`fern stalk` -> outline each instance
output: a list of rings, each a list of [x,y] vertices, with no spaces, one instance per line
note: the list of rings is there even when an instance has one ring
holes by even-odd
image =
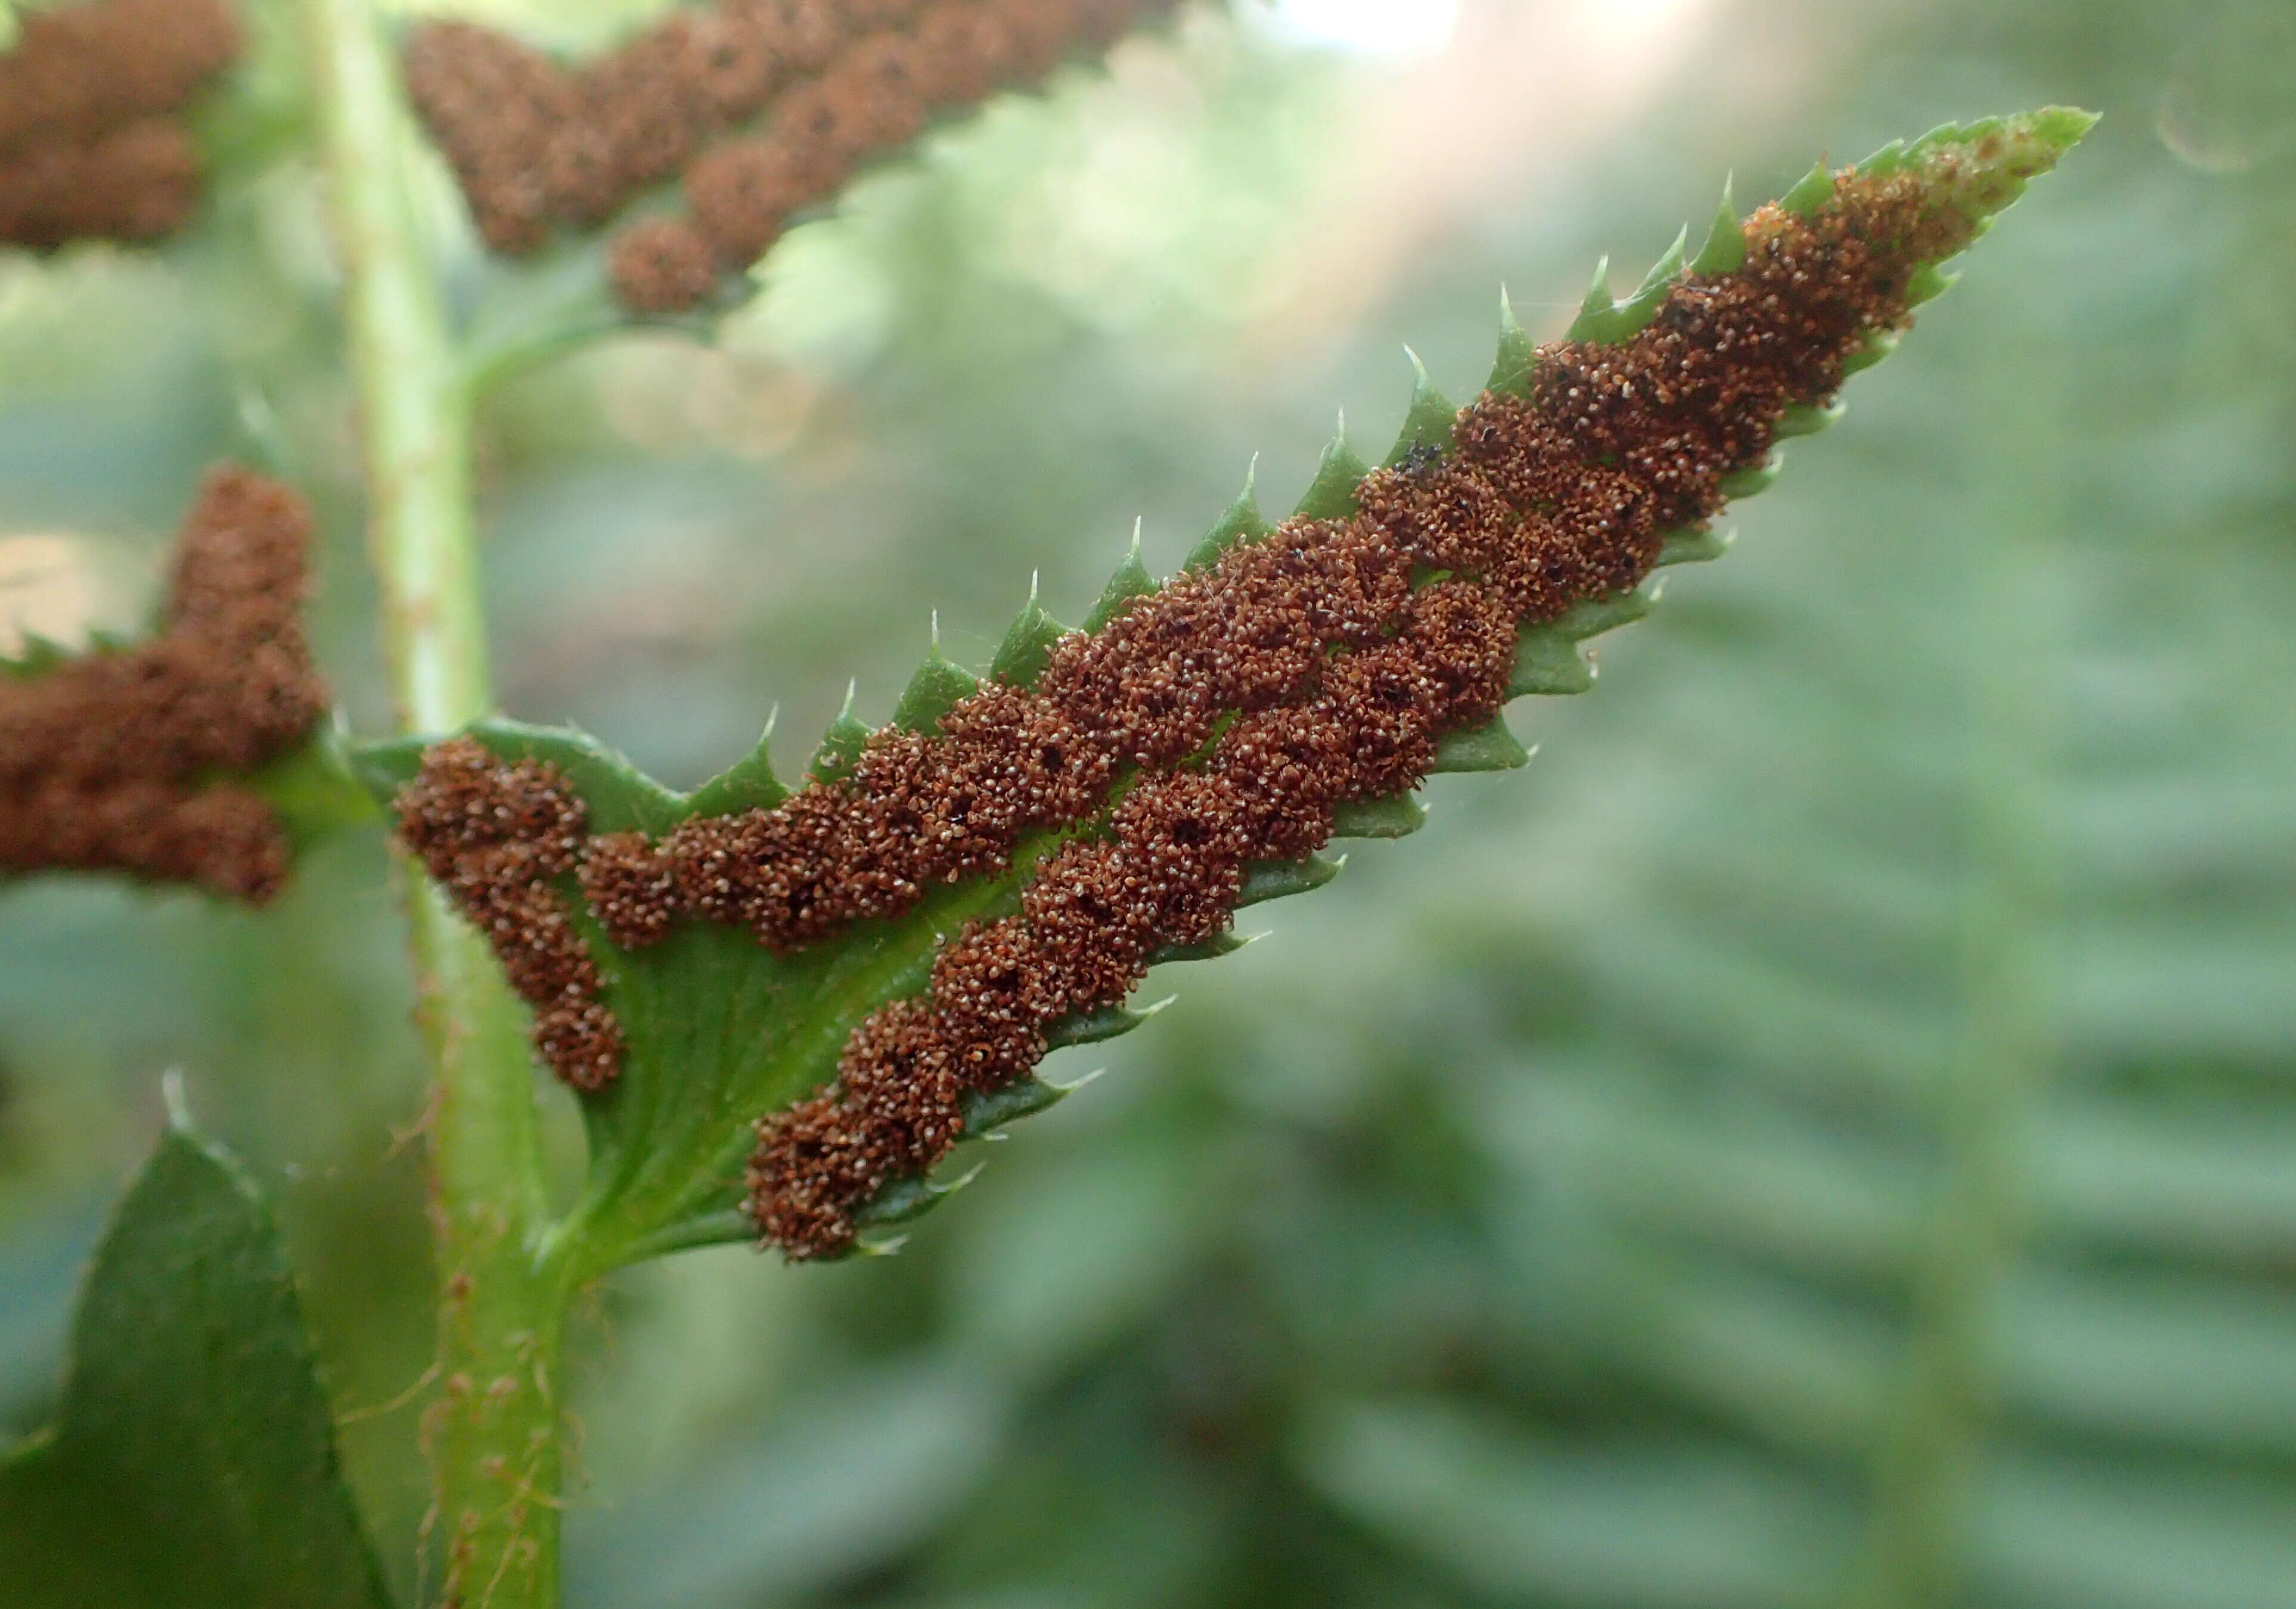
[[[426,1565],[440,1603],[515,1609],[557,1603],[560,1341],[568,1292],[546,1244],[542,1148],[519,1008],[484,940],[457,917],[436,885],[415,875],[407,880],[420,1017],[436,1081],[430,1108],[431,1206],[440,1294],[438,1366],[443,1388],[423,1424],[434,1481]],[[394,61],[381,36],[371,0],[306,0],[308,42],[339,248],[368,494],[371,559],[379,577],[399,727],[406,732],[449,730],[486,714],[493,702],[478,576],[471,466],[469,391],[407,192],[409,122]]]
[[[2064,522],[2054,484],[2037,482],[2031,465],[2064,461],[2063,445],[2011,431],[1996,443],[1997,497],[2017,517],[2003,522],[1972,592],[1979,600],[1967,692],[1976,717],[1965,850],[1972,872],[1960,919],[1965,1014],[1954,1061],[1939,1080],[1939,1148],[1935,1191],[1913,1275],[1911,1329],[1890,1423],[1875,1464],[1873,1515],[1857,1609],[1919,1609],[1961,1601],[1968,1591],[1969,1530],[1985,1446],[1997,1416],[1999,1315],[2006,1281],[2018,1259],[2029,1207],[2023,1173],[2035,1152],[2030,1124],[2059,1051],[2052,961],[2041,938],[2059,926],[2060,873],[2041,805],[2064,718],[2051,667],[2062,662],[2063,574],[2050,537]],[[2068,410],[2036,398],[2023,421],[2060,421]],[[2038,366],[2021,360],[2013,372],[2032,377]]]

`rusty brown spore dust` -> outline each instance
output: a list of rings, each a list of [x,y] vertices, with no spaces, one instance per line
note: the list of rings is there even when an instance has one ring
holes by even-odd
[[[680,179],[684,209],[627,224],[608,246],[609,275],[621,302],[638,314],[666,314],[694,307],[762,255],[794,212],[832,199],[861,164],[912,141],[932,116],[976,104],[996,91],[1037,82],[1074,52],[1099,49],[1175,0],[721,0],[714,7],[687,6],[592,61],[570,67],[503,32],[459,20],[426,22],[413,31],[406,49],[406,79],[418,112],[455,169],[480,234],[493,251],[515,257],[541,249],[557,231],[597,229],[652,186]]]
[[[1013,916],[972,925],[940,951],[923,993],[884,1006],[855,1030],[827,1088],[760,1121],[747,1205],[763,1237],[795,1260],[834,1256],[853,1246],[858,1213],[891,1181],[926,1173],[962,1135],[964,1101],[1025,1076],[1062,1018],[1121,1003],[1158,950],[1223,932],[1251,864],[1297,860],[1327,842],[1337,803],[1397,796],[1424,780],[1444,735],[1489,720],[1506,700],[1518,627],[1636,585],[1654,565],[1665,531],[1700,527],[1719,508],[1727,475],[1764,461],[1788,406],[1829,400],[1866,339],[1909,323],[1912,271],[1957,254],[1975,231],[1951,193],[1954,151],[1887,178],[1838,175],[1833,201],[1805,217],[1767,206],[1747,221],[1740,270],[1677,279],[1648,328],[1620,345],[1562,342],[1541,348],[1522,396],[1488,392],[1458,415],[1453,446],[1366,476],[1348,519],[1298,519],[1138,600],[1098,633],[1061,638],[1031,688],[985,682],[925,733],[888,729],[870,739],[849,776],[811,783],[773,809],[687,822],[660,839],[616,833],[553,849],[616,944],[643,947],[685,919],[741,924],[777,952],[820,943],[857,920],[906,911],[931,886],[1006,869],[1024,832],[1058,827],[1071,836],[1034,869]],[[504,789],[517,769],[487,761]],[[454,749],[441,765],[481,763]]]
[[[241,43],[236,20],[224,0],[88,0],[82,4],[19,12],[19,37],[0,57],[0,241],[47,250],[83,238],[150,242],[180,229],[197,206],[202,188],[201,160],[183,114],[188,102],[237,57]]]
[[[270,804],[230,777],[253,772],[303,743],[328,709],[328,691],[314,669],[301,625],[311,521],[308,507],[291,489],[241,468],[211,470],[181,529],[160,634],[131,649],[94,652],[26,678],[0,675],[0,870],[121,870],[154,882],[188,882],[221,895],[262,903],[283,886],[288,868],[288,838]]]
[[[491,943],[513,988],[534,1009],[533,1043],[547,1065],[576,1089],[600,1089],[618,1073],[623,1041],[619,1025],[599,1001],[600,973],[572,923],[568,906],[548,880],[575,870],[583,854],[587,810],[554,768],[533,760],[504,764],[473,739],[458,737],[427,749],[421,772],[394,800],[401,838]]]

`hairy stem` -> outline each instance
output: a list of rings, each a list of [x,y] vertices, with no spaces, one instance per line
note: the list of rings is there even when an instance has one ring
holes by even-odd
[[[443,1392],[424,1422],[435,1485],[424,1579],[432,1603],[504,1609],[544,1609],[555,1604],[559,1463],[559,1341],[566,1294],[554,1262],[538,1254],[546,1227],[540,1139],[520,1010],[484,941],[455,915],[435,886],[410,878],[411,917],[422,1018],[437,1081],[430,1129]],[[322,110],[323,153],[343,266],[345,308],[368,486],[371,558],[381,582],[384,623],[402,731],[445,731],[488,712],[491,698],[474,536],[468,394],[439,294],[435,266],[418,233],[406,184],[411,134],[395,66],[369,0],[305,0],[313,83]]]

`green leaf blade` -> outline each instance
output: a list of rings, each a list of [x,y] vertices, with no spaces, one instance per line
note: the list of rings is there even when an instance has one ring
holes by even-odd
[[[390,1599],[340,1470],[331,1417],[277,1229],[252,1183],[234,1164],[182,1129],[171,1128],[118,1209],[88,1274],[73,1330],[71,1360],[55,1431],[0,1465],[0,1554],[11,1609],[387,1609]]]

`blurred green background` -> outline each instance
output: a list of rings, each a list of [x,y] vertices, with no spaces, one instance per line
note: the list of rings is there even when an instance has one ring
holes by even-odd
[[[2108,119],[1970,258],[1968,277],[1738,525],[1725,562],[1676,573],[1655,617],[1604,642],[1593,694],[1515,706],[1530,771],[1437,782],[1425,833],[1357,851],[1332,889],[1246,914],[1265,943],[1150,980],[1177,1007],[1117,1046],[1061,1052],[1051,1074],[1109,1074],[1013,1139],[894,1259],[798,1270],[740,1249],[691,1254],[616,1279],[581,1317],[569,1602],[581,1609],[1551,1605],[1555,1609],[2283,1609],[2296,1605],[2296,20],[2283,0],[1236,0],[949,131],[783,242],[717,346],[636,336],[516,381],[483,421],[487,568],[509,711],[588,727],[683,786],[738,755],[776,707],[785,755],[802,755],[857,676],[862,714],[881,720],[938,618],[952,655],[982,662],[1037,571],[1054,614],[1080,617],[1134,526],[1166,570],[1233,495],[1252,453],[1271,507],[1297,494],[1341,404],[1358,441],[1382,447],[1409,395],[1406,340],[1456,396],[1487,372],[1502,280],[1538,334],[1558,333],[1603,251],[1628,284],[1734,171],[1741,198],[1946,119],[2070,101]],[[41,1422],[78,1260],[156,1125],[164,1069],[281,1196],[363,1499],[410,1589],[430,1282],[416,1131],[423,1103],[391,873],[376,833],[332,843],[267,915],[61,878],[0,889],[0,1433]],[[66,632],[136,619],[198,469],[232,453],[292,473],[329,513],[321,647],[361,729],[384,723],[324,230],[305,167],[247,157],[200,235],[149,256],[0,257],[0,621]],[[625,25],[641,4],[493,0],[484,13],[575,44]]]

